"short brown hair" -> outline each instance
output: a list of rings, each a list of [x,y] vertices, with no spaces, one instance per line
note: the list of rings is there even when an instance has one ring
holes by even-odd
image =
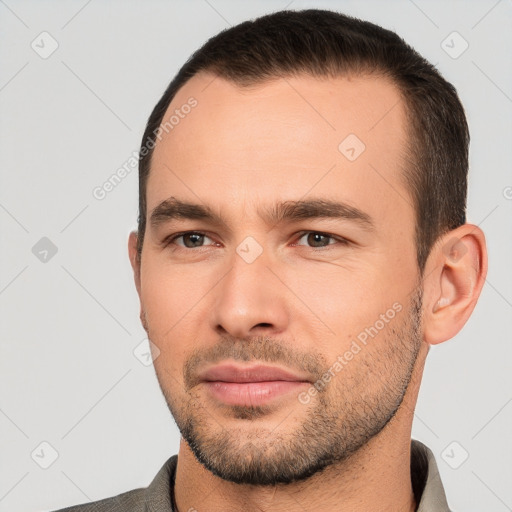
[[[281,77],[307,74],[316,77],[334,77],[349,74],[377,74],[391,79],[404,97],[411,135],[408,146],[403,155],[408,164],[402,175],[413,200],[416,216],[417,267],[422,271],[433,244],[440,235],[465,223],[469,138],[469,133],[464,110],[453,85],[446,81],[436,69],[395,33],[371,23],[331,11],[310,9],[301,11],[281,11],[239,24],[223,31],[210,39],[188,59],[172,81],[149,117],[142,141],[139,165],[139,190],[138,253],[140,258],[146,225],[146,185],[150,170],[152,152],[155,142],[155,135],[172,100],[180,88],[192,77],[201,71],[211,72],[242,87],[253,85]]]

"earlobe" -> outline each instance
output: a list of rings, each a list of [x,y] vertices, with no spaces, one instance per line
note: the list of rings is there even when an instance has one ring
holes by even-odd
[[[441,237],[432,250],[425,269],[424,296],[424,334],[426,343],[438,344],[455,336],[462,328],[474,309],[484,283],[487,270],[487,254],[484,234],[477,226],[465,224]]]

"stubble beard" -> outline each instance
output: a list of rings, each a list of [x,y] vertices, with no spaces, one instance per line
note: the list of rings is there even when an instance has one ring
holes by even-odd
[[[271,406],[248,407],[234,406],[224,408],[230,424],[216,420],[204,404],[204,397],[196,387],[187,390],[183,401],[183,394],[169,392],[165,382],[165,372],[157,370],[157,377],[169,408],[184,439],[199,462],[216,476],[233,483],[266,486],[302,481],[335,464],[340,464],[365,445],[385,427],[394,416],[401,405],[410,382],[421,344],[421,290],[418,286],[400,325],[390,324],[364,347],[332,380],[325,389],[317,393],[309,404],[305,405],[296,400],[295,405],[299,415],[276,410]],[[214,349],[194,356],[187,361],[184,372],[185,379],[206,356],[211,361],[229,357],[241,361],[279,362],[290,367],[300,367],[320,376],[326,371],[325,359],[315,353],[297,357],[289,347],[267,338],[260,338],[242,341],[227,338]],[[258,426],[258,419],[276,418],[271,426]],[[377,351],[375,344],[381,345]],[[237,420],[235,427],[232,418]]]

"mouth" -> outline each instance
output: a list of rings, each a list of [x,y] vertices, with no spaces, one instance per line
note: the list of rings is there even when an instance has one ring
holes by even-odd
[[[306,376],[296,374],[283,368],[261,365],[242,366],[231,364],[223,364],[206,369],[199,375],[200,383],[204,385],[212,397],[226,405],[247,406],[261,406],[279,397],[299,392],[301,387],[311,384]]]

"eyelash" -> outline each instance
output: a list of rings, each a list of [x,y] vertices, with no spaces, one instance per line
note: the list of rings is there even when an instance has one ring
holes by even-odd
[[[187,250],[202,249],[207,246],[201,246],[193,248],[186,247],[174,244],[177,239],[181,238],[186,235],[197,235],[204,236],[210,238],[206,233],[197,231],[186,231],[171,235],[163,240],[164,247],[167,247],[173,244],[180,249]],[[335,236],[328,233],[317,231],[302,231],[297,234],[298,240],[302,239],[305,235],[312,234],[317,234],[331,239],[336,241],[340,244],[346,246],[350,244],[350,241],[344,238]],[[317,251],[327,250],[332,245],[337,245],[331,243],[326,246],[322,247],[313,247],[309,246],[309,248],[314,249]]]

